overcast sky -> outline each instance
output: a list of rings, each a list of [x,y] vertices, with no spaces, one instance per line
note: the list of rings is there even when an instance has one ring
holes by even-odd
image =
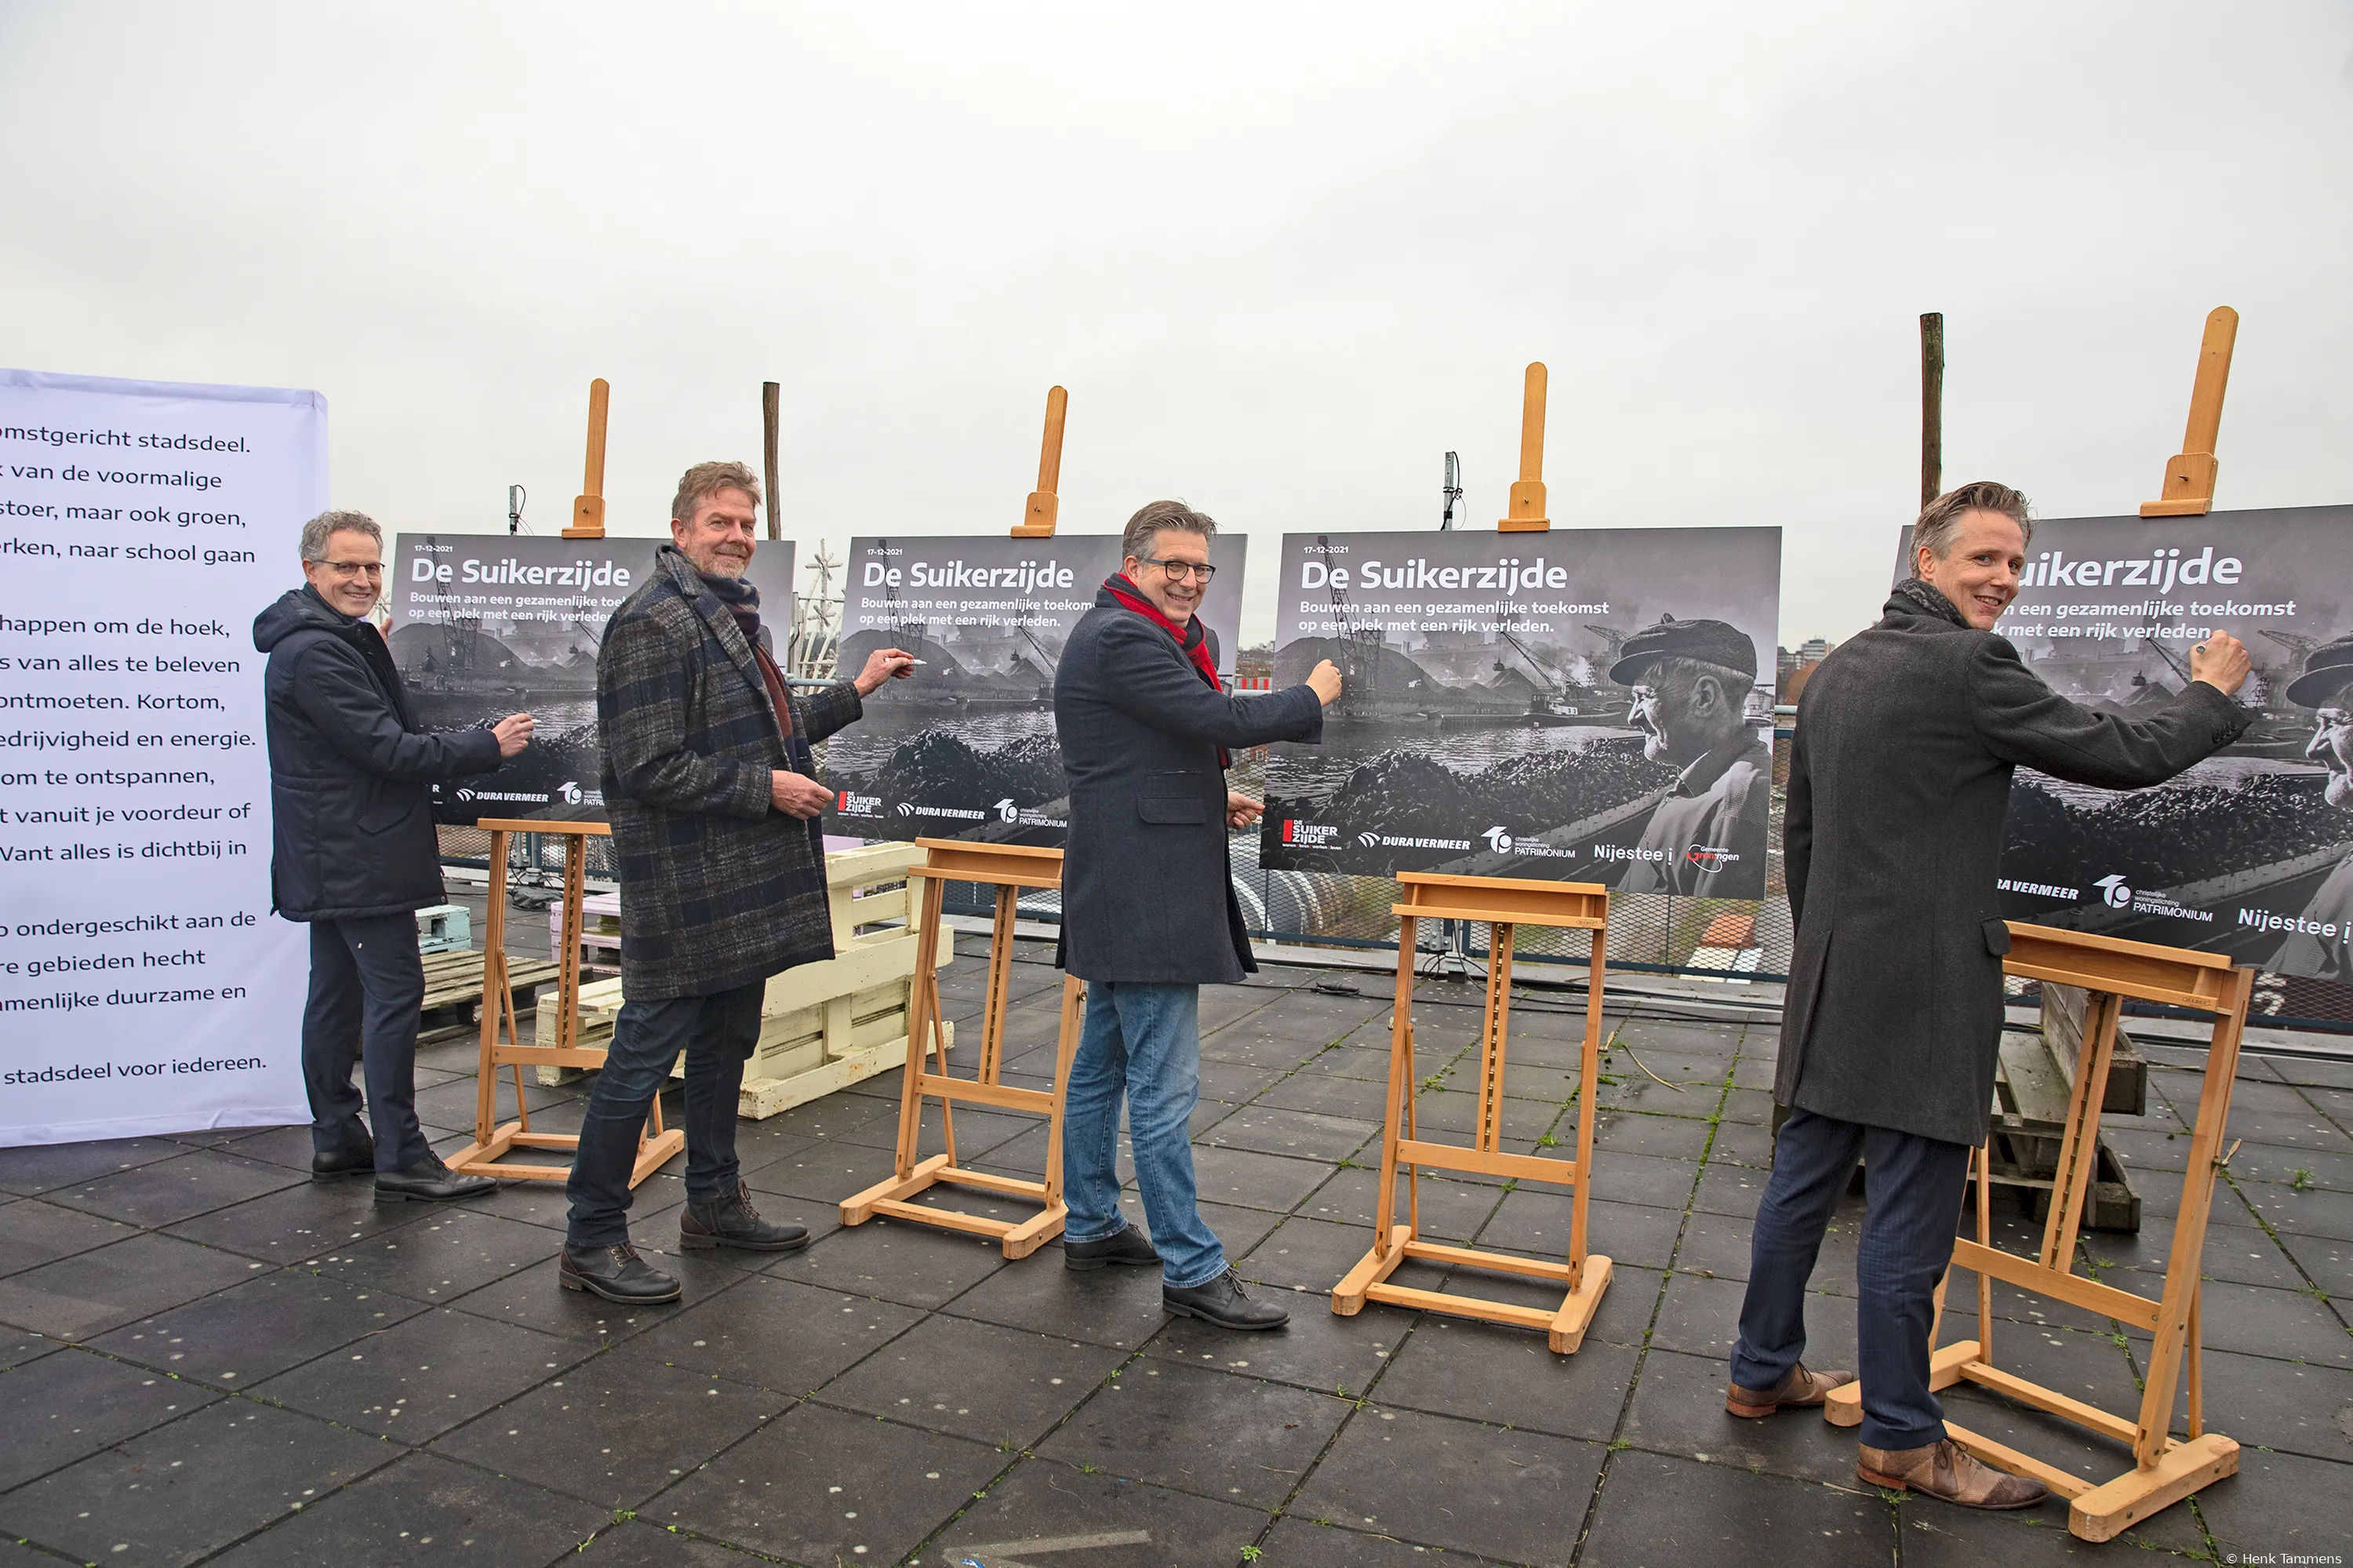
[[[1070,387],[1062,526],[1109,532],[1145,499],[1177,494],[1271,547],[1283,531],[1435,527],[1443,451],[1461,452],[1469,525],[1492,527],[1515,471],[1522,366],[1550,365],[1549,512],[1556,526],[1761,522],[1784,528],[1783,641],[1848,635],[1875,616],[1899,524],[1917,505],[1917,313],[1947,317],[1947,477],[2015,482],[2050,516],[2128,512],[2154,495],[2180,432],[2203,315],[2227,302],[2244,317],[2220,447],[2224,508],[2353,502],[2353,6],[2347,4],[1376,5],[127,5],[0,0],[0,364],[81,374],[317,387],[330,401],[333,498],[398,529],[503,529],[507,483],[525,483],[536,532],[561,527],[577,490],[587,381],[613,382],[608,514],[616,532],[658,532],[679,471],[711,456],[760,462],[759,383],[784,385],[783,518],[795,538],[1009,529],[1033,483],[1045,389]],[[1270,634],[1273,573],[1253,585],[1252,638]]]

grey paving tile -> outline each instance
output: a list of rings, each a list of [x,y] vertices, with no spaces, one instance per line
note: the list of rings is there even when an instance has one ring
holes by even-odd
[[[753,1559],[734,1548],[661,1529],[634,1518],[604,1529],[580,1551],[578,1562],[589,1568],[752,1568],[764,1559]]]
[[[2343,1554],[2348,1536],[2343,1466],[2300,1455],[2245,1447],[2241,1451],[2239,1474],[2213,1484],[2195,1495],[2196,1507],[2219,1548],[2248,1563],[2267,1553],[2306,1555]]]
[[[618,1353],[717,1375],[745,1384],[797,1395],[817,1390],[925,1318],[920,1310],[899,1304],[757,1275],[728,1291],[671,1311],[622,1345]]]
[[[2285,1237],[2281,1244],[2299,1270],[2316,1287],[2330,1297],[2353,1299],[2353,1242],[2341,1242],[2326,1238]]]
[[[629,1510],[788,1408],[790,1398],[702,1372],[631,1356],[606,1354],[565,1370],[547,1382],[434,1440],[430,1451],[609,1509]]]
[[[227,1568],[308,1568],[311,1564],[382,1563],[453,1555],[484,1562],[542,1563],[566,1557],[610,1518],[598,1508],[428,1454],[412,1453],[320,1500],[215,1560]]]
[[[629,1307],[606,1302],[586,1293],[565,1290],[559,1284],[557,1258],[551,1257],[454,1298],[451,1308],[472,1316],[512,1324],[578,1341],[589,1349],[616,1344],[665,1322],[701,1299],[740,1286],[746,1277],[733,1269],[716,1268],[717,1281],[697,1280],[682,1303]],[[650,1258],[658,1266],[668,1267],[672,1260],[655,1254]]]
[[[342,1245],[355,1243],[428,1216],[422,1204],[376,1204],[370,1181],[364,1179],[322,1183],[305,1181],[169,1225],[167,1234],[280,1266],[304,1260]]]
[[[1896,1537],[1894,1507],[1873,1495],[1858,1495],[1850,1476],[1844,1488],[1804,1482],[1723,1464],[1702,1464],[1652,1454],[1623,1452],[1614,1455],[1584,1547],[1583,1560],[1631,1568],[1682,1568],[1694,1563],[1883,1563],[1893,1559]]]
[[[1730,1373],[1724,1360],[1652,1350],[1644,1359],[1620,1438],[1641,1449],[1842,1487],[1852,1485],[1857,1446],[1852,1431],[1829,1426],[1816,1411],[1788,1411],[1755,1422],[1729,1415],[1723,1404]]]
[[[2230,1436],[2245,1446],[2257,1446],[2353,1465],[2353,1372],[2300,1362],[2208,1350],[2203,1356],[2204,1419],[2208,1429]],[[2187,1432],[2187,1380],[2177,1396],[2173,1430]],[[2122,1413],[2133,1407],[2112,1405]]]
[[[1424,1175],[1419,1181],[1419,1214],[1422,1236],[1460,1244],[1472,1239],[1507,1194],[1496,1185]],[[1377,1204],[1378,1170],[1360,1167],[1338,1170],[1294,1211],[1300,1216],[1365,1228],[1368,1241]],[[1399,1224],[1409,1213],[1409,1182],[1400,1172],[1393,1206]]]
[[[1245,1150],[1197,1147],[1194,1151],[1198,1196],[1205,1202],[1289,1213],[1331,1176],[1332,1164],[1306,1159],[1293,1159]]]
[[[9,1420],[0,1423],[0,1491],[7,1490],[211,1404],[219,1396],[211,1391],[79,1349],[67,1349],[0,1374],[0,1403],[9,1411]]]
[[[29,1195],[90,1182],[115,1173],[187,1153],[187,1147],[168,1138],[156,1137],[56,1144],[0,1148],[0,1191]]]
[[[1668,1277],[1651,1340],[1653,1347],[1727,1361],[1738,1332],[1738,1319],[1746,1291],[1746,1282],[1673,1273]],[[1815,1370],[1856,1366],[1856,1304],[1852,1298],[1810,1292],[1803,1304],[1809,1341],[1803,1358]]]
[[[1692,1205],[1694,1188],[1703,1168],[1693,1160],[1664,1159],[1643,1154],[1609,1151],[1606,1157],[1597,1154],[1590,1177],[1590,1192],[1596,1200],[1663,1207],[1679,1211]]]
[[[1008,1265],[997,1242],[913,1223],[880,1218],[839,1230],[807,1249],[777,1261],[766,1271],[776,1277],[929,1309],[943,1306]]]
[[[1233,1266],[1245,1280],[1285,1290],[1303,1288],[1311,1295],[1326,1296],[1371,1248],[1376,1236],[1371,1227],[1335,1224],[1315,1219],[1294,1216],[1285,1219],[1246,1256]]]
[[[1326,1053],[1310,1061],[1296,1072],[1277,1077],[1254,1097],[1254,1105],[1352,1118],[1380,1125],[1387,1091],[1384,1083],[1362,1077],[1344,1075],[1331,1069],[1348,1064],[1330,1061],[1335,1055],[1350,1055],[1354,1053]]]
[[[2353,1192],[2329,1191],[2316,1187],[2301,1191],[2286,1186],[2265,1183],[2250,1183],[2239,1190],[2240,1196],[2271,1226],[2284,1235],[2353,1241]],[[2215,1206],[2217,1223],[2221,1223],[2225,1208],[2219,1191]]]
[[[817,1140],[745,1175],[755,1192],[775,1193],[836,1204],[894,1175],[894,1150],[829,1139]],[[927,1154],[941,1151],[934,1146],[923,1151]]]
[[[1237,1563],[1269,1521],[1264,1511],[1103,1474],[1086,1474],[1048,1459],[1029,1457],[976,1499],[924,1554],[927,1559],[948,1563],[1052,1560],[1065,1551],[1094,1568],[1194,1568],[1197,1564]],[[1266,1562],[1290,1564],[1269,1554]]]
[[[1582,1519],[1599,1479],[1607,1450],[1599,1444],[1531,1432],[1504,1430],[1439,1415],[1375,1406],[1351,1421],[1286,1513],[1395,1536],[1408,1542],[1469,1552],[1516,1563],[1567,1565],[1576,1549],[1575,1521]]]
[[[240,1389],[378,1331],[426,1309],[406,1298],[298,1271],[270,1271],[204,1298],[133,1322],[91,1340],[97,1351],[224,1390]]]
[[[1606,1442],[1614,1436],[1640,1353],[1636,1349],[1589,1337],[1573,1355],[1554,1354],[1542,1334],[1432,1313],[1424,1314],[1374,1392],[1383,1408],[1419,1410],[1485,1423]]]
[[[2206,1348],[2343,1368],[2353,1368],[2353,1339],[2341,1317],[2327,1301],[2306,1293],[2209,1281],[2202,1287],[2201,1323]],[[2127,1330],[2129,1338],[2144,1344],[2147,1336],[2137,1330]]]
[[[0,1204],[0,1276],[16,1273],[128,1238],[133,1229],[115,1221],[29,1197]]]
[[[311,1418],[243,1399],[227,1399],[101,1452],[0,1498],[0,1531],[34,1538],[80,1561],[137,1565],[192,1563],[401,1457],[400,1447]]]
[[[1145,1342],[1169,1319],[1161,1304],[1162,1279],[1156,1270],[1119,1267],[1076,1273],[1064,1267],[1056,1249],[1050,1248],[997,1272],[949,1304],[951,1314],[1117,1348],[1132,1349]]]
[[[1382,1129],[1378,1121],[1326,1115],[1311,1111],[1254,1107],[1240,1109],[1219,1120],[1205,1140],[1213,1145],[1318,1160],[1335,1161],[1351,1157],[1379,1139]]]
[[[1588,1202],[1587,1250],[1636,1266],[1664,1268],[1673,1255],[1683,1217],[1680,1210],[1596,1199]],[[1518,1189],[1508,1193],[1476,1237],[1480,1246],[1565,1259],[1568,1254],[1573,1201],[1567,1192]]]
[[[362,1430],[417,1445],[548,1379],[581,1360],[586,1349],[576,1342],[440,1308],[407,1319],[365,1340],[258,1384],[252,1395]]]
[[[991,1446],[803,1403],[639,1509],[639,1518],[797,1563],[895,1563],[943,1525],[1010,1462]]]
[[[0,1328],[0,1372],[20,1366],[44,1356],[56,1353],[65,1346],[63,1341],[13,1329]]]
[[[129,1224],[152,1227],[164,1225],[303,1181],[308,1178],[277,1165],[215,1150],[184,1150],[176,1158],[151,1162],[90,1181],[50,1190],[47,1201]]]
[[[1146,1358],[1100,1392],[1038,1448],[1040,1456],[1177,1489],[1271,1509],[1289,1495],[1353,1406],[1345,1400],[1293,1386]]]
[[[0,1279],[0,1321],[61,1340],[81,1340],[244,1280],[264,1266],[248,1259],[153,1233],[142,1234]]]
[[[862,1410],[912,1425],[1016,1449],[1030,1446],[1128,1359],[1124,1351],[939,1314],[926,1319],[822,1387],[814,1397],[824,1403]]]
[[[1284,1383],[1344,1398],[1356,1398],[1371,1386],[1422,1315],[1382,1307],[1345,1318],[1331,1312],[1325,1300],[1282,1300],[1293,1314],[1287,1327],[1276,1332],[1239,1335],[1189,1318],[1169,1318],[1165,1328],[1142,1347],[1146,1357]]]
[[[1367,1531],[1348,1530],[1333,1523],[1292,1513],[1280,1518],[1265,1542],[1263,1563],[1282,1568],[1423,1568],[1431,1563],[1469,1563],[1480,1561],[1458,1552],[1442,1552]]]
[[[556,1255],[563,1241],[543,1227],[456,1207],[437,1208],[414,1224],[335,1244],[304,1262],[303,1266],[371,1290],[387,1290],[422,1302],[444,1303]]]

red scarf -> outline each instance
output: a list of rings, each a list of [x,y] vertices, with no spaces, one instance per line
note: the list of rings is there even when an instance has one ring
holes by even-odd
[[[1222,694],[1224,690],[1207,649],[1207,637],[1197,614],[1182,626],[1167,617],[1124,574],[1115,574],[1104,580],[1103,588],[1126,609],[1142,615],[1170,635],[1209,687]],[[1222,747],[1218,751],[1221,769],[1231,767],[1230,755]]]

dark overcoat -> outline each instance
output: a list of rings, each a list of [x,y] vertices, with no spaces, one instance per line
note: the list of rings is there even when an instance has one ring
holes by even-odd
[[[834,955],[820,821],[797,820],[773,808],[771,773],[786,768],[817,778],[812,745],[861,715],[856,687],[844,681],[804,699],[787,694],[792,733],[787,742],[751,647],[734,619],[683,555],[666,546],[656,556],[656,568],[611,617],[600,650],[596,674],[603,784],[621,882],[621,969],[625,995],[640,1002],[712,994]]]
[[[255,648],[265,654],[265,725],[271,775],[273,908],[286,919],[305,922],[403,915],[446,900],[429,793],[432,782],[494,770],[501,762],[495,736],[484,728],[427,733],[417,726],[389,650],[373,622],[342,615],[306,585],[283,596],[256,618]]]
[[[1230,875],[1226,823],[1228,786],[1217,753],[1277,740],[1320,741],[1323,705],[1305,684],[1270,694],[1237,697],[1214,691],[1166,630],[1103,590],[1074,629],[1059,661],[1054,701],[1063,763],[1071,790],[1062,894],[1062,958],[1071,974],[1091,980],[1185,984],[1231,982],[1256,969]]]
[[[1778,1102],[1847,1120],[1973,1146],[1985,1135],[2003,1013],[2001,960],[2010,943],[1998,906],[1997,875],[2013,769],[2025,765],[2059,779],[2116,789],[2162,782],[2238,737],[2254,716],[2216,688],[2198,682],[2149,719],[2130,722],[2063,699],[2026,668],[2006,639],[1968,627],[1936,591],[1915,582],[1901,586],[1880,623],[1836,649],[1808,681],[1799,705],[1784,825],[1787,885],[1797,928],[1775,1091]]]

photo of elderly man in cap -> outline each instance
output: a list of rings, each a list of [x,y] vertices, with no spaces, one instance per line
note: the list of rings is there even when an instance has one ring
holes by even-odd
[[[2284,694],[2290,703],[2316,710],[2316,728],[2304,755],[2327,769],[2326,800],[2330,806],[2353,811],[2353,637],[2342,637],[2310,651],[2303,673],[2287,685]],[[2306,929],[2289,933],[2269,964],[2284,971],[2343,983],[2353,982],[2353,967],[2343,935],[2332,939]],[[2301,914],[2307,926],[2332,926],[2339,934],[2353,933],[2353,855],[2348,855],[2327,876]]]
[[[1756,645],[1748,636],[1723,620],[1662,619],[1627,638],[1608,675],[1635,694],[1628,722],[1644,733],[1646,758],[1682,768],[1682,773],[1648,821],[1620,887],[1620,891],[1722,896],[1733,886],[1752,897],[1766,854],[1773,754],[1746,710],[1757,679]]]

